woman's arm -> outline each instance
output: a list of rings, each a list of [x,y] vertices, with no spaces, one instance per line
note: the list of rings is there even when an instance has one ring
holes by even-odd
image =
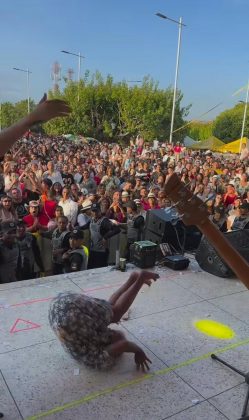
[[[23,134],[31,128],[35,124],[39,122],[46,122],[56,117],[65,117],[69,115],[70,109],[68,105],[63,101],[55,99],[51,100],[47,100],[47,95],[45,94],[40,102],[37,106],[34,111],[13,125],[0,132],[0,156],[3,156]]]

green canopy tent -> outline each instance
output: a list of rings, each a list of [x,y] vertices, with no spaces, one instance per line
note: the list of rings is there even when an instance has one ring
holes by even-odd
[[[183,142],[185,147],[190,148],[198,142],[192,138],[188,136],[187,136],[185,137]]]
[[[211,137],[205,140],[198,142],[197,142],[190,147],[194,149],[207,150],[218,151],[224,144],[223,142],[214,136],[211,136]]]

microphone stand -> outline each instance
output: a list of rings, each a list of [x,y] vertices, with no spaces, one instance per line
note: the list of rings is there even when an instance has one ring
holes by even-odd
[[[249,420],[249,416],[246,415],[248,406],[249,398],[249,372],[243,372],[231,365],[225,361],[214,354],[211,354],[211,358],[218,361],[229,368],[237,373],[243,377],[244,377],[245,381],[245,382],[247,385],[247,392],[245,398],[242,412],[241,417],[239,420]]]

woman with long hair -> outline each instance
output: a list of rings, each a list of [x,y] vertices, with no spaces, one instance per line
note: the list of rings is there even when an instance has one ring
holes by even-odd
[[[0,207],[0,221],[1,223],[6,222],[15,222],[18,220],[18,216],[15,209],[14,208],[12,198],[7,195],[3,195],[1,198]]]
[[[61,183],[57,182],[56,181],[53,185],[51,190],[54,196],[54,199],[58,202],[59,202],[62,196],[62,191],[63,187],[62,187]]]

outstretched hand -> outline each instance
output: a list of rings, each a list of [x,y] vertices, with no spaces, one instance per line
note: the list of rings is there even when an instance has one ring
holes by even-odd
[[[46,92],[35,109],[31,113],[28,117],[32,120],[32,124],[39,122],[46,122],[54,118],[59,117],[66,117],[70,114],[71,110],[68,104],[64,101],[57,99],[47,100],[47,96]]]
[[[143,351],[143,350],[140,349],[139,351],[135,352],[135,356],[134,357],[136,366],[139,371],[140,369],[144,372],[150,369],[149,364],[153,363],[151,361],[146,355]]]

